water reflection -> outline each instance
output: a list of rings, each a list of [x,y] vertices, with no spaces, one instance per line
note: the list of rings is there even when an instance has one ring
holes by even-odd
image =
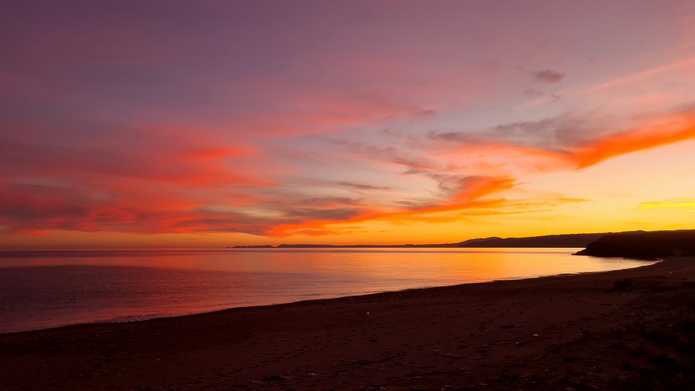
[[[218,251],[105,252],[64,252],[23,254],[19,256],[4,254],[0,257],[0,332],[7,332],[52,327],[69,324],[102,321],[126,320],[204,312],[232,307],[287,302],[325,297],[334,297],[403,289],[546,275],[610,270],[632,267],[645,264],[639,261],[572,256],[573,249],[294,249],[231,250]]]

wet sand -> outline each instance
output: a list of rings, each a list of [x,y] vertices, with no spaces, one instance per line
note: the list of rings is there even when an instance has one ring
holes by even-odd
[[[0,390],[518,390],[661,390],[694,389],[695,373],[695,258],[670,258],[655,265],[630,270],[444,287],[270,306],[234,309],[215,313],[131,323],[71,326],[57,329],[0,335]]]

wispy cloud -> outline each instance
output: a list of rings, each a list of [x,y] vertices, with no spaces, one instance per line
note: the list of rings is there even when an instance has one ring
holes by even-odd
[[[563,73],[550,69],[545,70],[537,71],[531,73],[534,79],[541,82],[551,84],[558,83],[564,79],[566,75]]]
[[[639,209],[648,210],[648,209],[669,208],[680,208],[695,209],[695,199],[675,199],[677,200],[656,201],[650,202],[646,202],[639,205]]]

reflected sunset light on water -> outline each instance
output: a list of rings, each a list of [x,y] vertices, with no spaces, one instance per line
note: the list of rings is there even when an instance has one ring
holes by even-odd
[[[0,258],[0,300],[3,310],[0,332],[6,332],[59,326],[78,323],[124,321],[207,312],[234,307],[283,303],[312,299],[337,297],[407,289],[571,273],[592,272],[634,267],[647,264],[643,261],[597,258],[571,255],[572,249],[372,249],[234,250],[139,252],[56,252],[15,257],[6,254]]]

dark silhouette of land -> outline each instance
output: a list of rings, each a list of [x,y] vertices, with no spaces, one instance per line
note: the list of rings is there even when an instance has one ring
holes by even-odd
[[[576,255],[587,255],[603,257],[620,257],[644,259],[653,259],[666,256],[695,256],[695,230],[678,230],[676,231],[635,232],[607,234],[588,244],[585,250],[579,251]]]
[[[455,243],[423,244],[379,245],[366,245],[362,244],[354,245],[307,244],[282,244],[274,247],[270,245],[246,246],[236,246],[232,248],[279,248],[290,249],[313,248],[448,248],[455,247],[480,248],[484,247],[493,248],[510,248],[514,247],[523,248],[542,247],[553,248],[580,248],[585,247],[590,243],[609,233],[602,233],[565,234],[553,235],[547,235],[530,237],[510,238],[493,237],[483,238],[477,238]],[[643,232],[641,231],[630,231],[633,232]]]
[[[588,234],[573,234],[551,235],[516,238],[500,238],[496,237],[481,239],[474,239],[458,243],[456,247],[541,247],[574,248],[586,247],[590,242],[595,241],[608,233],[590,233]]]

